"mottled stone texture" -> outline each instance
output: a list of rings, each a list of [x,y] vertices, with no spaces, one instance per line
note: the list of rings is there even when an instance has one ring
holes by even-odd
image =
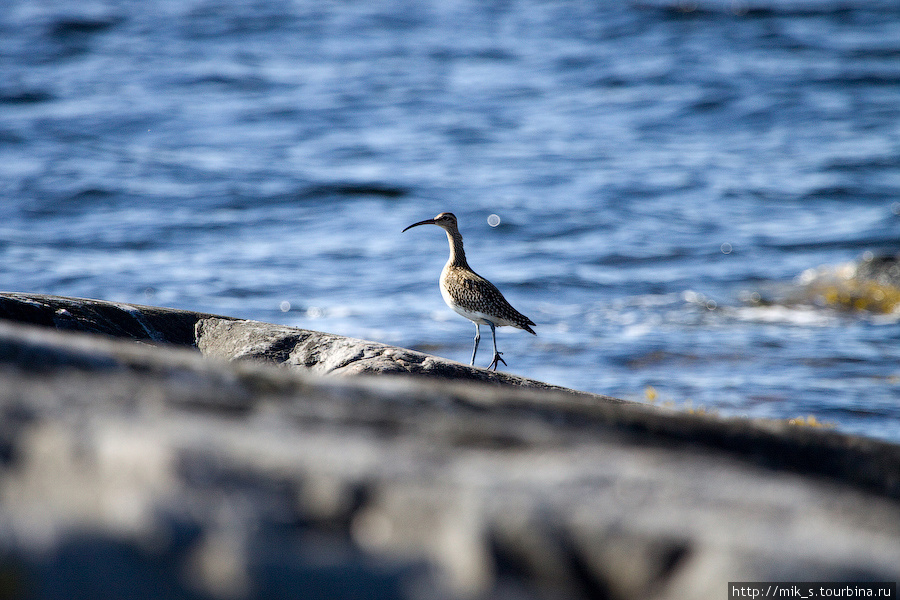
[[[896,445],[816,429],[682,413],[530,384],[525,380],[459,381],[469,367],[406,350],[319,333],[171,310],[21,294],[0,294],[0,314],[42,327],[0,320],[0,598],[183,598],[638,599],[725,598],[727,581],[899,579],[900,573],[900,449]],[[67,310],[63,323],[129,340],[54,330],[59,309]],[[441,362],[453,365],[456,380],[441,380]],[[323,377],[319,374],[370,374],[362,377]]]
[[[197,321],[195,338],[198,347],[205,355],[232,360],[252,360],[272,363],[325,375],[352,375],[371,374],[416,375],[449,380],[478,381],[521,386],[538,389],[573,391],[535,380],[475,367],[408,349],[321,332],[252,321],[207,317]],[[610,397],[602,397],[607,402],[622,402]]]

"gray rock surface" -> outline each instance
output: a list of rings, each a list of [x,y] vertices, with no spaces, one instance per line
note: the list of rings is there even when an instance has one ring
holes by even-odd
[[[230,360],[251,360],[271,363],[324,375],[359,375],[364,374],[415,375],[450,380],[478,381],[523,386],[532,388],[576,392],[536,380],[475,367],[408,349],[321,332],[252,321],[206,317],[197,321],[195,332],[196,344],[203,354]],[[617,399],[605,396],[605,402],[623,402]]]
[[[147,342],[166,343],[196,347],[205,355],[232,360],[251,360],[276,364],[319,374],[348,375],[371,374],[415,375],[446,379],[500,383],[544,389],[567,390],[546,383],[501,372],[494,372],[404,348],[327,333],[189,311],[96,300],[35,294],[0,292],[0,319],[70,330],[94,333]],[[622,402],[618,399],[603,396],[608,402]]]
[[[196,312],[107,301],[36,294],[0,292],[0,318],[63,330],[81,331],[137,340],[184,345],[195,345],[194,326],[199,319],[214,316]]]
[[[330,359],[329,348],[351,343],[271,326],[284,341],[279,354],[265,344],[266,324],[222,321],[209,315],[156,309],[157,324],[136,307],[117,311],[89,301],[69,314],[102,315],[82,321],[91,335],[0,321],[0,598],[499,598],[723,598],[728,581],[789,580],[897,580],[900,575],[900,447],[820,429],[682,413],[560,390],[404,376],[321,377],[313,371],[340,373],[350,362]],[[384,349],[375,349],[365,373],[390,372]],[[15,299],[59,308],[52,297],[1,296],[0,311]],[[203,356],[191,345],[196,325],[200,346],[214,341],[222,358]],[[292,369],[241,359],[255,356],[281,364],[311,364]],[[143,337],[125,326],[134,320],[149,325]],[[128,341],[96,335],[123,330]],[[183,345],[133,342],[167,338]],[[34,310],[29,321],[53,325]],[[401,358],[420,366],[428,360]]]

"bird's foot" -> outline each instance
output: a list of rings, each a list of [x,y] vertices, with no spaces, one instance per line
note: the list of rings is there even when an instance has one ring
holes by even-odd
[[[492,362],[488,368],[489,370],[492,369],[496,371],[498,367],[498,363],[501,362],[506,366],[507,364],[501,357],[502,353],[498,352],[495,354]]]

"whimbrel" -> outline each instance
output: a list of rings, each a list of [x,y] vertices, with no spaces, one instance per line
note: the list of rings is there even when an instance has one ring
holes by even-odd
[[[489,368],[497,369],[499,361],[506,365],[497,349],[496,338],[496,326],[511,326],[522,329],[536,335],[531,328],[535,323],[512,307],[497,288],[492,283],[475,273],[467,263],[461,235],[458,230],[457,217],[452,213],[444,212],[431,219],[418,222],[406,227],[403,231],[420,225],[433,224],[442,228],[446,231],[450,247],[450,256],[441,273],[439,285],[443,299],[448,306],[459,314],[475,323],[476,329],[472,358],[470,364],[473,366],[480,339],[480,325],[485,324],[490,326],[492,336],[494,356]]]

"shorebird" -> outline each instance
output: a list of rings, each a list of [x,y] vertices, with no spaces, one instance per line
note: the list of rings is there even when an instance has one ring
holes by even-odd
[[[448,212],[443,212],[434,218],[418,222],[406,227],[403,232],[417,226],[431,224],[439,226],[446,231],[450,247],[449,259],[442,271],[439,282],[440,291],[445,302],[454,311],[475,323],[476,329],[472,358],[470,364],[473,365],[480,340],[480,325],[487,324],[491,328],[494,356],[489,368],[496,371],[499,363],[507,364],[501,357],[502,353],[498,352],[496,340],[496,326],[511,326],[522,329],[536,335],[531,328],[535,323],[512,307],[497,288],[492,283],[475,273],[468,264],[464,252],[462,236],[459,232],[456,215]]]

